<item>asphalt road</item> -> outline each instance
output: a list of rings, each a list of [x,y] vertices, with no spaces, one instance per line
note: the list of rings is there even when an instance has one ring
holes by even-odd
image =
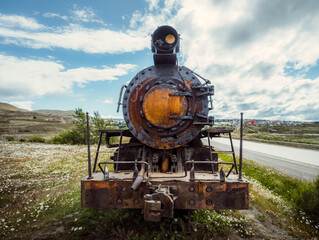
[[[319,174],[319,150],[312,150],[278,145],[248,141],[244,140],[243,143],[243,157],[250,160],[257,162],[264,165],[273,167],[273,168],[289,175],[295,177],[301,178],[307,180],[312,180],[316,178]],[[213,146],[221,150],[230,150],[229,138],[213,138],[211,142]],[[235,149],[235,153],[239,156],[239,140],[233,139]]]

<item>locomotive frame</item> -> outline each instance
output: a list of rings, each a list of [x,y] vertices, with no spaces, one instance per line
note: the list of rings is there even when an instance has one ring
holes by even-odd
[[[82,193],[81,200],[82,207],[101,208],[116,208],[141,209],[146,221],[160,221],[162,217],[172,218],[174,213],[174,209],[192,210],[199,209],[207,209],[211,210],[224,209],[247,209],[249,197],[248,194],[248,186],[249,182],[241,177],[241,160],[239,163],[239,171],[238,171],[231,135],[232,130],[207,130],[202,132],[202,137],[207,137],[210,145],[210,138],[218,137],[222,134],[228,134],[231,145],[231,151],[214,151],[210,154],[226,153],[232,155],[235,162],[227,163],[220,161],[204,161],[205,164],[221,166],[219,171],[215,171],[214,166],[209,172],[205,171],[196,171],[194,165],[197,164],[203,164],[203,161],[186,161],[184,164],[184,171],[178,174],[149,172],[147,167],[144,173],[138,170],[138,166],[144,165],[148,167],[150,165],[143,159],[132,161],[119,161],[121,160],[98,162],[99,149],[104,134],[106,141],[108,147],[118,147],[119,150],[124,145],[121,140],[123,136],[130,137],[130,132],[126,130],[100,130],[100,138],[93,166],[93,174],[89,172],[89,176],[81,180]],[[116,170],[116,164],[134,164],[134,170],[117,170],[106,172],[105,169],[106,164],[113,164]],[[143,176],[143,181],[136,190],[131,189],[134,181],[139,176]],[[120,143],[117,145],[109,143],[109,138],[115,136],[120,136]],[[231,167],[227,174],[225,174],[222,165],[228,163]],[[192,169],[186,170],[188,165],[192,165]],[[106,174],[108,174],[108,180],[104,179]],[[101,171],[96,171],[98,166]],[[119,152],[118,159],[121,159]]]
[[[127,86],[122,86],[118,105],[122,104],[124,118],[129,130],[100,130],[100,137],[93,165],[93,174],[91,168],[88,115],[87,116],[88,144],[88,177],[81,179],[81,207],[104,208],[118,208],[141,209],[146,221],[159,222],[162,217],[173,218],[175,209],[189,210],[202,209],[247,209],[249,204],[248,181],[242,178],[242,147],[240,147],[239,165],[236,159],[231,135],[232,130],[219,129],[201,130],[205,125],[213,125],[213,118],[207,115],[212,108],[212,102],[211,97],[214,93],[214,88],[207,79],[203,85],[195,73],[185,67],[177,66],[176,54],[179,50],[179,36],[174,28],[167,26],[162,26],[157,29],[152,36],[152,50],[154,54],[154,65],[139,72]],[[211,143],[212,138],[221,136],[221,134],[228,134],[230,141],[231,151],[215,151]],[[107,147],[116,149],[110,161],[99,161],[100,147],[104,137]],[[222,162],[218,157],[219,153],[232,154],[233,162]],[[119,138],[119,144],[110,144],[113,137]],[[224,165],[231,165],[227,175],[224,170]],[[128,143],[123,143],[123,137],[131,139]],[[114,167],[113,172],[107,169],[110,164]],[[243,120],[241,115],[241,144],[242,142],[242,124]],[[126,88],[122,103],[121,102],[123,89]],[[208,139],[208,146],[202,143]]]

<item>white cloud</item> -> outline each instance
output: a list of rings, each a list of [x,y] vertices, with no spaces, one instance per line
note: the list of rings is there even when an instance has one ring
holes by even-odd
[[[13,105],[19,108],[24,109],[31,111],[32,109],[32,105],[35,103],[32,101],[15,101],[13,102],[9,102],[9,104]]]
[[[214,115],[220,117],[239,117],[239,111],[245,111],[245,117],[267,118],[271,117],[297,119],[315,119],[315,112],[319,112],[319,105],[313,103],[315,99],[319,99],[319,76],[312,80],[305,78],[304,73],[310,68],[314,66],[319,58],[319,49],[316,45],[319,41],[319,1],[277,1],[270,4],[268,0],[250,1],[221,1],[165,0],[164,7],[156,8],[154,2],[150,1],[149,10],[144,13],[136,12],[132,15],[131,26],[137,31],[153,31],[160,25],[173,25],[181,35],[182,63],[206,78],[210,79],[216,90]],[[294,70],[303,69],[302,74],[287,76],[285,69],[290,64]]]
[[[113,100],[111,99],[106,99],[102,102],[108,104],[113,104]]]
[[[146,0],[149,4],[149,10],[152,11],[160,6],[157,5],[159,4],[159,0]]]
[[[68,19],[68,17],[63,15],[61,15],[57,13],[56,13],[47,12],[43,14],[44,17],[49,18],[60,18],[67,21]]]
[[[37,49],[40,48],[49,48],[58,47],[91,53],[119,53],[130,52],[144,49],[150,44],[147,35],[132,31],[124,32],[118,32],[106,29],[94,29],[84,28],[78,25],[71,25],[66,27],[57,29],[55,31],[45,32],[41,31],[37,32],[31,32],[22,30],[18,30],[0,27],[0,36],[4,38],[1,44],[13,44]]]
[[[81,21],[86,22],[88,22],[92,20],[93,18],[94,20],[95,15],[92,9],[90,8],[87,9],[75,10],[73,12],[76,18]]]
[[[75,3],[73,12],[73,20],[87,23],[91,22],[96,23],[103,24],[101,25],[107,26],[107,24],[102,21],[104,20],[99,19],[91,7],[85,7],[81,9]]]
[[[101,115],[101,118],[106,119],[120,119],[124,117],[121,116],[107,115]]]
[[[240,111],[245,111],[245,117],[300,119],[314,119],[319,109],[319,105],[315,103],[314,99],[319,99],[319,80],[318,76],[307,79],[306,72],[317,64],[319,57],[319,49],[316,45],[319,41],[319,2],[315,0],[304,1],[300,0],[291,1],[287,0],[279,1],[270,4],[267,0],[250,1],[246,0],[240,1],[234,0],[222,1],[204,0],[200,1],[186,0],[166,0],[162,2],[149,0],[149,5],[143,13],[139,11],[134,12],[130,21],[130,30],[120,32],[111,30],[104,27],[96,29],[82,27],[81,24],[101,21],[91,8],[82,8],[74,7],[73,16],[68,19],[77,23],[62,27],[49,29],[40,24],[34,19],[13,15],[0,15],[0,36],[3,44],[12,44],[34,48],[53,48],[58,47],[91,53],[121,53],[138,51],[149,47],[149,36],[159,25],[173,25],[181,35],[181,63],[197,72],[201,75],[211,80],[216,89],[215,108],[212,114],[218,117],[238,117]],[[98,79],[104,71],[110,72],[110,78],[114,77],[109,69],[96,69],[84,68],[65,70],[64,66],[53,61],[49,62],[43,61],[43,66],[53,65],[45,71],[54,71],[48,75],[59,79],[61,75],[72,77],[72,81],[59,84],[59,89],[52,92],[66,91],[73,83],[84,84],[81,74]],[[287,68],[300,73],[287,75]],[[127,71],[118,65],[111,69]]]
[[[0,26],[8,28],[17,27],[32,30],[38,30],[44,28],[44,25],[39,24],[35,19],[31,18],[27,18],[22,16],[14,15],[5,15],[0,13]]]
[[[72,92],[72,86],[75,84],[85,84],[91,81],[117,80],[119,76],[127,75],[126,74],[137,66],[129,64],[121,64],[110,67],[104,66],[100,69],[94,68],[84,68],[66,69],[63,65],[51,60],[46,61],[42,60],[24,59],[11,56],[0,55],[0,82],[1,86],[0,91],[0,97],[7,98],[23,98],[41,96],[51,94],[63,93],[64,94]]]
[[[142,21],[140,20],[142,17],[142,15],[140,11],[136,10],[133,14],[131,19],[130,22],[130,27],[132,27],[132,28],[137,26],[138,22]]]

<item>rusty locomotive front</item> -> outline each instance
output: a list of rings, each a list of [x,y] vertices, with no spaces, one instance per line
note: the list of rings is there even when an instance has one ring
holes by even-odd
[[[124,118],[129,130],[100,130],[100,139],[93,166],[93,173],[91,173],[91,164],[89,160],[89,176],[81,180],[83,207],[141,209],[145,220],[157,222],[163,217],[173,218],[175,209],[191,210],[200,209],[248,209],[248,182],[241,177],[241,163],[237,164],[231,137],[231,130],[202,130],[205,125],[213,125],[214,119],[207,114],[212,108],[212,96],[214,92],[214,88],[208,80],[204,79],[186,67],[177,65],[177,56],[180,46],[180,37],[176,30],[169,26],[161,26],[155,30],[152,36],[151,47],[153,53],[154,65],[138,72],[128,85],[122,87],[119,102],[122,106]],[[215,151],[211,145],[211,139],[227,133],[231,144],[231,150],[225,152]],[[117,147],[110,161],[98,161],[101,143],[104,136],[108,147]],[[219,153],[231,153],[234,161],[230,163],[224,163],[217,158]],[[113,136],[119,138],[119,143],[111,144]],[[123,142],[123,138],[130,139],[128,143]],[[109,171],[110,163],[115,170]],[[226,164],[229,170],[225,173],[224,168]],[[126,91],[122,99],[122,90]],[[208,146],[202,143],[207,142]]]

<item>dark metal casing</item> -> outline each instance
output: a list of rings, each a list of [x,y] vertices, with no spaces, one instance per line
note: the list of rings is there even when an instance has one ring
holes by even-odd
[[[179,147],[186,144],[192,140],[200,133],[200,129],[205,125],[213,125],[213,117],[208,117],[209,105],[208,96],[213,95],[214,91],[213,86],[202,84],[192,71],[187,68],[174,65],[159,65],[157,66],[152,66],[141,71],[132,79],[125,92],[123,100],[123,111],[124,119],[129,129],[136,138],[143,143],[151,147],[159,149],[171,149]],[[155,125],[147,119],[146,114],[143,108],[143,102],[148,93],[157,88],[163,88],[174,93],[169,93],[171,98],[181,97],[185,99],[186,110],[183,116],[170,116],[171,120],[175,118],[175,122],[169,125],[161,124]]]

